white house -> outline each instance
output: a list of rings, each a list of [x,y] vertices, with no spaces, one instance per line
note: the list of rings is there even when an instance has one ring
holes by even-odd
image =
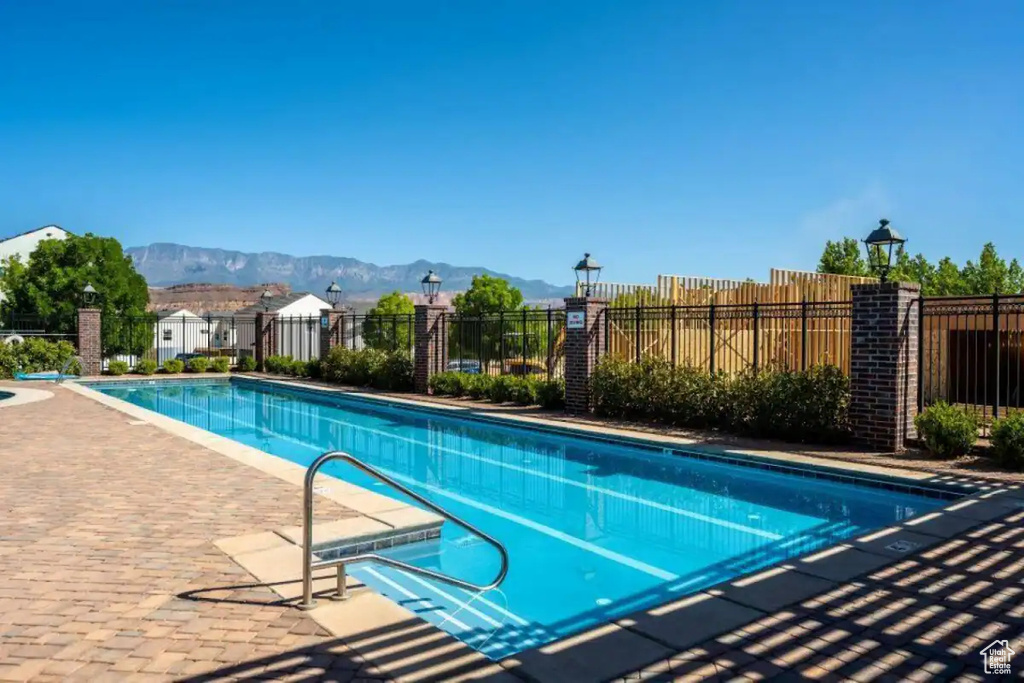
[[[331,308],[330,304],[314,294],[306,292],[296,292],[273,297],[236,311],[236,319],[252,316],[264,311],[277,313],[278,355],[288,355],[299,360],[310,360],[319,357],[320,338],[319,319],[321,310]],[[240,353],[255,346],[255,325],[239,325],[235,327]]]
[[[154,326],[154,335],[153,346],[157,352],[157,362],[161,364],[166,360],[175,358],[180,353],[196,353],[197,349],[204,353],[211,345],[211,323],[205,319],[186,309],[156,311],[157,321]]]
[[[2,273],[6,261],[12,257],[16,257],[23,263],[27,263],[29,257],[42,240],[55,239],[62,240],[73,234],[57,225],[48,225],[6,238],[0,238],[0,273]],[[0,290],[0,302],[5,297]]]

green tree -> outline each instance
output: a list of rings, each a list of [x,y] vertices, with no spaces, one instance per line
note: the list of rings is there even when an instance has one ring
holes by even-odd
[[[412,335],[414,304],[410,297],[397,290],[380,297],[376,305],[367,311],[362,327],[363,340],[366,346],[377,349],[386,350],[405,349],[409,348]]]
[[[126,325],[120,326],[113,324],[134,316],[143,317],[149,300],[146,280],[136,272],[130,257],[125,256],[117,239],[87,234],[82,236],[70,236],[63,240],[42,240],[24,265],[17,259],[9,260],[0,277],[0,287],[6,298],[0,306],[0,313],[38,318],[48,331],[64,334],[75,334],[77,309],[82,306],[82,292],[86,284],[92,284],[99,294],[95,305],[101,309],[104,317],[103,350],[108,354],[129,353],[140,354],[152,344],[152,326]]]
[[[459,315],[483,315],[505,311],[519,310],[523,304],[523,296],[520,290],[502,278],[485,275],[474,276],[470,288],[464,292],[457,294],[453,300],[453,306]]]
[[[861,244],[857,239],[847,237],[839,241],[827,241],[825,248],[818,265],[817,272],[825,274],[832,274],[854,276],[869,276],[869,270],[868,265],[862,255]]]
[[[999,256],[993,243],[986,243],[977,261],[969,260],[961,269],[948,257],[941,258],[937,265],[932,264],[922,253],[912,257],[901,247],[894,256],[895,263],[889,276],[891,280],[920,283],[925,296],[961,296],[999,294],[1015,294],[1024,292],[1024,269],[1015,258],[1009,262]],[[818,265],[818,272],[848,275],[870,275],[867,264],[862,257],[859,243],[854,238],[845,238],[838,242],[828,241]]]

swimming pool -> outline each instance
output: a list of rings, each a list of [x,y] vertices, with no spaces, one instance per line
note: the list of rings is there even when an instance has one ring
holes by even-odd
[[[942,506],[942,499],[658,452],[644,447],[503,426],[387,404],[235,378],[231,381],[151,382],[139,385],[92,383],[91,388],[303,465],[330,449],[346,450],[503,541],[510,554],[510,573],[500,589],[478,596],[393,569],[365,564],[351,569],[351,573],[406,608],[495,659],[554,640],[645,607],[662,603],[776,562]],[[499,565],[494,550],[455,525],[446,524],[439,543],[399,547],[389,552],[417,564],[473,581],[489,581]],[[341,463],[330,463],[325,473],[399,499],[401,495]]]

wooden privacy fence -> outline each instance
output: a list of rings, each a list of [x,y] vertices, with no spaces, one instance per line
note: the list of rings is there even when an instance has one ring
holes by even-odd
[[[675,365],[688,365],[712,372],[736,373],[748,369],[774,368],[796,370],[823,364],[834,365],[849,373],[852,305],[847,301],[819,302],[806,301],[798,303],[734,304],[697,306],[609,307],[604,314],[604,354],[637,362],[647,356],[671,361]]]
[[[776,269],[771,269],[768,283],[750,281],[667,275],[659,275],[655,284],[599,283],[593,287],[593,296],[608,299],[612,306],[633,306],[637,304],[652,306],[693,306],[785,303],[850,301],[852,297],[851,287],[856,284],[877,282],[875,278],[868,278]]]

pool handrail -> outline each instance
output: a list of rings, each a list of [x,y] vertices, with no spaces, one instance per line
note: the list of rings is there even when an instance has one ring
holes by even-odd
[[[501,584],[508,572],[508,552],[503,544],[471,524],[444,509],[355,457],[342,451],[330,451],[322,454],[311,464],[306,473],[304,483],[303,532],[303,596],[299,608],[305,610],[312,609],[315,605],[312,594],[313,570],[337,566],[337,595],[339,599],[347,598],[345,564],[363,561],[372,561],[447,583],[468,591],[483,592],[495,588]],[[322,466],[333,460],[343,460],[372,477],[390,486],[420,503],[444,518],[474,533],[497,550],[501,561],[501,566],[495,578],[487,584],[477,584],[454,577],[373,553],[363,553],[343,558],[313,562],[313,484],[315,476]]]
[[[80,368],[84,365],[84,362],[80,356],[75,355],[67,359],[62,366],[55,380],[55,384],[61,384],[63,381],[67,372],[72,364],[77,360],[79,362]]]

